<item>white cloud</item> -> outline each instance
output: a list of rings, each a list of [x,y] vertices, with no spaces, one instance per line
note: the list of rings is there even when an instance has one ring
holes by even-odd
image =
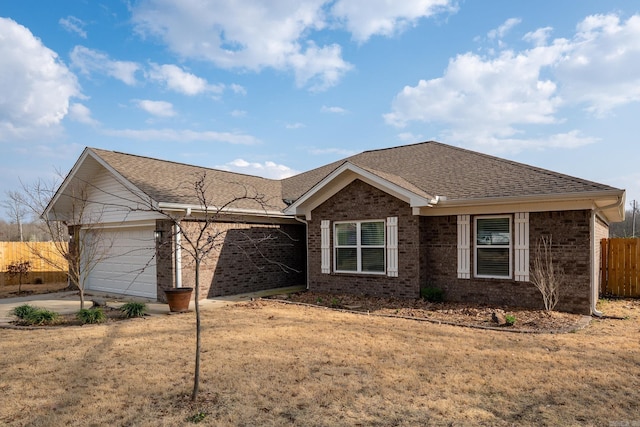
[[[422,139],[422,135],[414,135],[413,133],[409,132],[402,132],[397,135],[399,140],[406,142],[416,142],[421,140]]]
[[[70,98],[82,96],[76,77],[59,59],[57,54],[48,48],[26,28],[10,19],[0,17],[0,100],[0,140],[14,140],[60,132],[59,124],[68,113]]]
[[[240,0],[231,2],[224,0],[186,0],[178,2],[167,0],[141,0],[132,7],[132,20],[140,37],[157,37],[182,58],[194,58],[209,61],[222,68],[230,69],[239,68],[258,72],[264,68],[289,71],[294,74],[297,86],[319,91],[335,85],[353,66],[342,58],[342,47],[337,44],[322,44],[313,38],[320,32],[347,29],[358,42],[364,42],[374,35],[393,36],[407,27],[415,25],[419,19],[456,10],[455,0],[406,0],[393,2],[386,0],[313,0],[302,1],[271,0],[267,3],[261,0]]]
[[[242,133],[207,131],[179,130],[171,129],[108,129],[103,132],[107,135],[122,138],[147,141],[159,141],[182,142],[194,141],[215,142],[219,142],[243,145],[252,145],[260,143],[260,140],[253,136]]]
[[[247,114],[247,112],[243,110],[234,110],[230,113],[232,117],[238,118],[245,117]]]
[[[523,40],[531,43],[535,46],[542,46],[546,44],[548,39],[550,36],[552,31],[552,27],[544,27],[534,30],[536,31],[529,32],[524,35]]]
[[[85,22],[73,16],[69,16],[66,18],[60,18],[59,23],[63,28],[69,32],[76,33],[81,37],[87,39],[87,34],[84,28],[87,24]]]
[[[285,128],[288,129],[300,129],[305,127],[306,126],[302,123],[298,122],[294,123],[291,123],[285,124]]]
[[[224,170],[231,171],[274,179],[283,179],[298,174],[299,172],[288,167],[271,161],[265,161],[264,163],[254,162],[249,162],[243,159],[236,159],[221,166],[216,166],[216,168]]]
[[[247,94],[247,90],[242,86],[237,84],[231,84],[230,87],[233,92],[240,95],[245,95]]]
[[[70,55],[73,66],[79,69],[82,74],[89,75],[92,73],[101,73],[117,79],[128,85],[136,85],[135,73],[141,68],[138,63],[127,61],[119,61],[110,59],[107,54],[78,45],[71,51]]]
[[[89,108],[84,105],[80,103],[71,103],[69,110],[69,118],[75,121],[86,124],[91,125],[96,125],[100,123],[91,117],[91,112]]]
[[[132,18],[138,32],[144,36],[156,36],[163,40],[171,50],[184,57],[203,59],[211,62],[222,68],[239,68],[258,71],[265,67],[294,71],[298,85],[316,88],[326,87],[336,83],[337,79],[352,67],[341,58],[341,48],[335,45],[317,47],[313,44],[308,44],[306,39],[309,32],[325,27],[321,6],[325,0],[314,0],[305,2],[271,1],[268,5],[258,0],[249,0],[233,2],[223,1],[201,1],[189,0],[178,2],[166,0],[147,0],[138,3],[133,9]]]
[[[541,139],[521,137],[524,127],[563,123],[562,108],[584,104],[588,111],[600,116],[619,105],[640,100],[640,75],[636,72],[640,67],[640,15],[635,15],[622,24],[616,15],[598,16],[586,17],[572,39],[558,38],[546,44],[551,28],[544,28],[528,33],[524,38],[535,43],[536,47],[521,51],[503,50],[489,57],[467,52],[451,59],[443,75],[437,78],[420,80],[416,86],[407,86],[393,99],[391,112],[383,116],[388,123],[401,128],[413,122],[436,123],[447,126],[448,141],[489,146],[509,145],[513,147],[543,146],[548,147],[573,147],[591,143],[593,139],[572,131]]]
[[[152,115],[160,117],[171,117],[176,115],[176,114],[171,103],[164,101],[140,100],[135,100],[136,105],[141,109]]]
[[[393,36],[407,27],[416,25],[418,19],[427,17],[444,12],[452,12],[456,10],[452,0],[405,0],[399,1],[377,0],[337,0],[331,10],[332,14],[339,19],[344,21],[347,29],[351,32],[354,39],[360,42],[367,41],[372,35]]]
[[[341,107],[335,106],[322,106],[321,108],[321,112],[337,114],[345,114],[349,111]]]
[[[509,18],[501,25],[496,29],[494,29],[488,32],[487,37],[490,39],[502,39],[510,30],[522,22],[520,18]]]
[[[315,148],[308,151],[314,155],[319,155],[336,154],[342,156],[350,156],[354,155],[358,153],[357,151],[344,149],[340,148],[323,148],[321,149]]]
[[[223,91],[224,87],[220,85],[211,85],[204,79],[186,71],[176,65],[168,64],[160,65],[152,63],[148,72],[148,76],[152,80],[165,85],[167,88],[176,92],[191,96],[207,92],[219,94]]]
[[[578,25],[577,33],[572,43],[572,51],[558,63],[555,73],[563,84],[563,93],[574,102],[583,103],[588,111],[598,116],[605,115],[617,106],[640,101],[640,29],[640,13],[631,17],[625,22],[621,22],[617,15],[597,15],[588,17]]]

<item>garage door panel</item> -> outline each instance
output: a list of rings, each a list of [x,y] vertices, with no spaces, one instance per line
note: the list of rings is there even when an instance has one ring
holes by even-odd
[[[155,243],[153,228],[136,229],[102,230],[98,242],[102,247],[98,252],[98,261],[89,274],[85,288],[92,290],[151,298],[157,298],[156,276]]]

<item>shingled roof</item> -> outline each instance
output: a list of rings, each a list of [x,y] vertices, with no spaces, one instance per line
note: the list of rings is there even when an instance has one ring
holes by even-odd
[[[421,196],[427,195],[438,196],[449,201],[460,200],[538,196],[548,196],[622,190],[606,185],[496,157],[432,141],[397,147],[367,151],[283,180],[276,180],[117,152],[92,148],[88,148],[123,177],[157,202],[191,205],[199,204],[193,189],[196,177],[206,174],[209,190],[206,200],[213,205],[220,205],[242,195],[246,189],[252,194],[262,195],[267,202],[269,210],[283,211],[289,203],[298,199],[326,177],[346,162],[350,163]],[[233,207],[248,209],[257,209],[256,203],[250,200],[240,200]]]
[[[201,167],[129,154],[93,148],[89,149],[105,162],[119,174],[147,195],[157,202],[190,205],[200,205],[194,187],[195,182],[204,174],[207,188],[206,201],[211,206],[221,206],[233,200],[238,199],[233,207],[243,209],[254,209],[283,210],[286,206],[282,200],[281,181],[237,173]],[[264,207],[251,198],[255,196],[261,196],[265,203]],[[247,198],[242,197],[246,194]]]
[[[345,162],[349,162],[364,169],[394,175],[411,184],[426,193],[445,197],[449,200],[453,200],[551,195],[619,190],[613,187],[504,159],[436,142],[432,141],[397,147],[367,151],[310,171],[283,180],[283,198],[293,200],[297,199],[326,176]]]

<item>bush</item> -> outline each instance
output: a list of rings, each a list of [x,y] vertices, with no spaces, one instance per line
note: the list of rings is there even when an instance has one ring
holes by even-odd
[[[60,315],[57,313],[49,310],[31,307],[32,310],[29,313],[28,309],[25,309],[26,312],[25,317],[21,317],[21,323],[27,325],[31,326],[38,325],[50,325],[58,323],[60,320]]]
[[[87,309],[82,309],[77,312],[76,317],[83,324],[93,324],[102,323],[106,320],[106,316],[103,311],[99,306],[95,308]]]
[[[34,284],[39,285],[44,284],[44,282],[42,278],[40,277],[36,277],[34,281]]]
[[[444,292],[442,289],[434,287],[423,287],[420,291],[420,296],[425,300],[434,303],[444,302]]]
[[[25,319],[31,314],[35,311],[38,310],[37,308],[28,304],[24,304],[14,308],[11,313],[20,319]]]
[[[515,316],[514,315],[506,314],[505,316],[506,324],[507,326],[511,326],[515,324],[516,320]]]
[[[120,309],[124,314],[126,318],[130,318],[141,317],[146,313],[147,308],[145,303],[139,302],[128,302],[123,305]]]

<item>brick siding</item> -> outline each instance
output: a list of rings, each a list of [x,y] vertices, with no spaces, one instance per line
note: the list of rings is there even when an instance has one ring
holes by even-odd
[[[302,224],[282,224],[272,225],[229,222],[229,223],[216,222],[209,225],[212,235],[216,235],[216,248],[210,252],[202,263],[200,269],[200,298],[238,294],[288,286],[301,285],[305,283],[305,230]],[[170,228],[169,222],[169,230],[166,244],[159,245],[157,254],[158,300],[164,298],[164,290],[174,286],[174,267]],[[195,262],[185,247],[182,251],[182,287],[195,287]],[[189,236],[195,236],[200,224],[182,221],[183,233]],[[183,236],[183,248],[186,242]]]
[[[457,219],[454,215],[444,217],[423,217],[421,240],[423,255],[421,262],[424,273],[425,284],[443,289],[448,300],[536,308],[543,308],[542,296],[532,283],[509,280],[476,278],[466,279],[457,279],[457,248],[456,231]],[[537,244],[543,235],[552,235],[552,254],[557,266],[564,271],[566,279],[560,290],[557,310],[585,314],[590,314],[590,212],[586,210],[570,211],[530,213],[529,225],[530,229],[530,267]],[[474,265],[474,251],[471,250],[471,265]],[[475,242],[472,234],[471,242]]]
[[[313,210],[308,226],[309,238],[308,264],[309,268],[309,290],[333,293],[345,293],[412,298],[418,297],[421,286],[431,286],[444,289],[447,300],[539,309],[543,307],[542,296],[532,283],[512,280],[479,278],[457,279],[457,216],[425,217],[414,216],[408,204],[357,179]],[[399,248],[399,278],[363,274],[321,273],[320,224],[322,220],[331,220],[331,247],[333,248],[333,221],[385,219],[390,216],[397,216],[399,220],[398,236]],[[556,310],[586,314],[590,314],[590,210],[530,213],[530,267],[538,240],[544,235],[552,235],[552,253],[557,266],[564,271],[566,280],[561,289]],[[470,265],[474,265],[472,249]],[[331,253],[333,270],[333,249]]]
[[[309,290],[333,293],[350,293],[380,296],[414,298],[419,296],[419,259],[420,249],[417,237],[419,233],[419,217],[412,215],[412,211],[408,204],[359,180],[355,180],[345,188],[312,211],[312,220],[308,222],[309,244],[308,262],[309,268]],[[320,224],[322,220],[331,220],[331,245],[333,245],[333,222],[349,220],[382,220],[392,216],[398,217],[398,249],[399,273],[397,278],[370,274],[321,273],[321,265]],[[331,263],[333,267],[333,250]]]

